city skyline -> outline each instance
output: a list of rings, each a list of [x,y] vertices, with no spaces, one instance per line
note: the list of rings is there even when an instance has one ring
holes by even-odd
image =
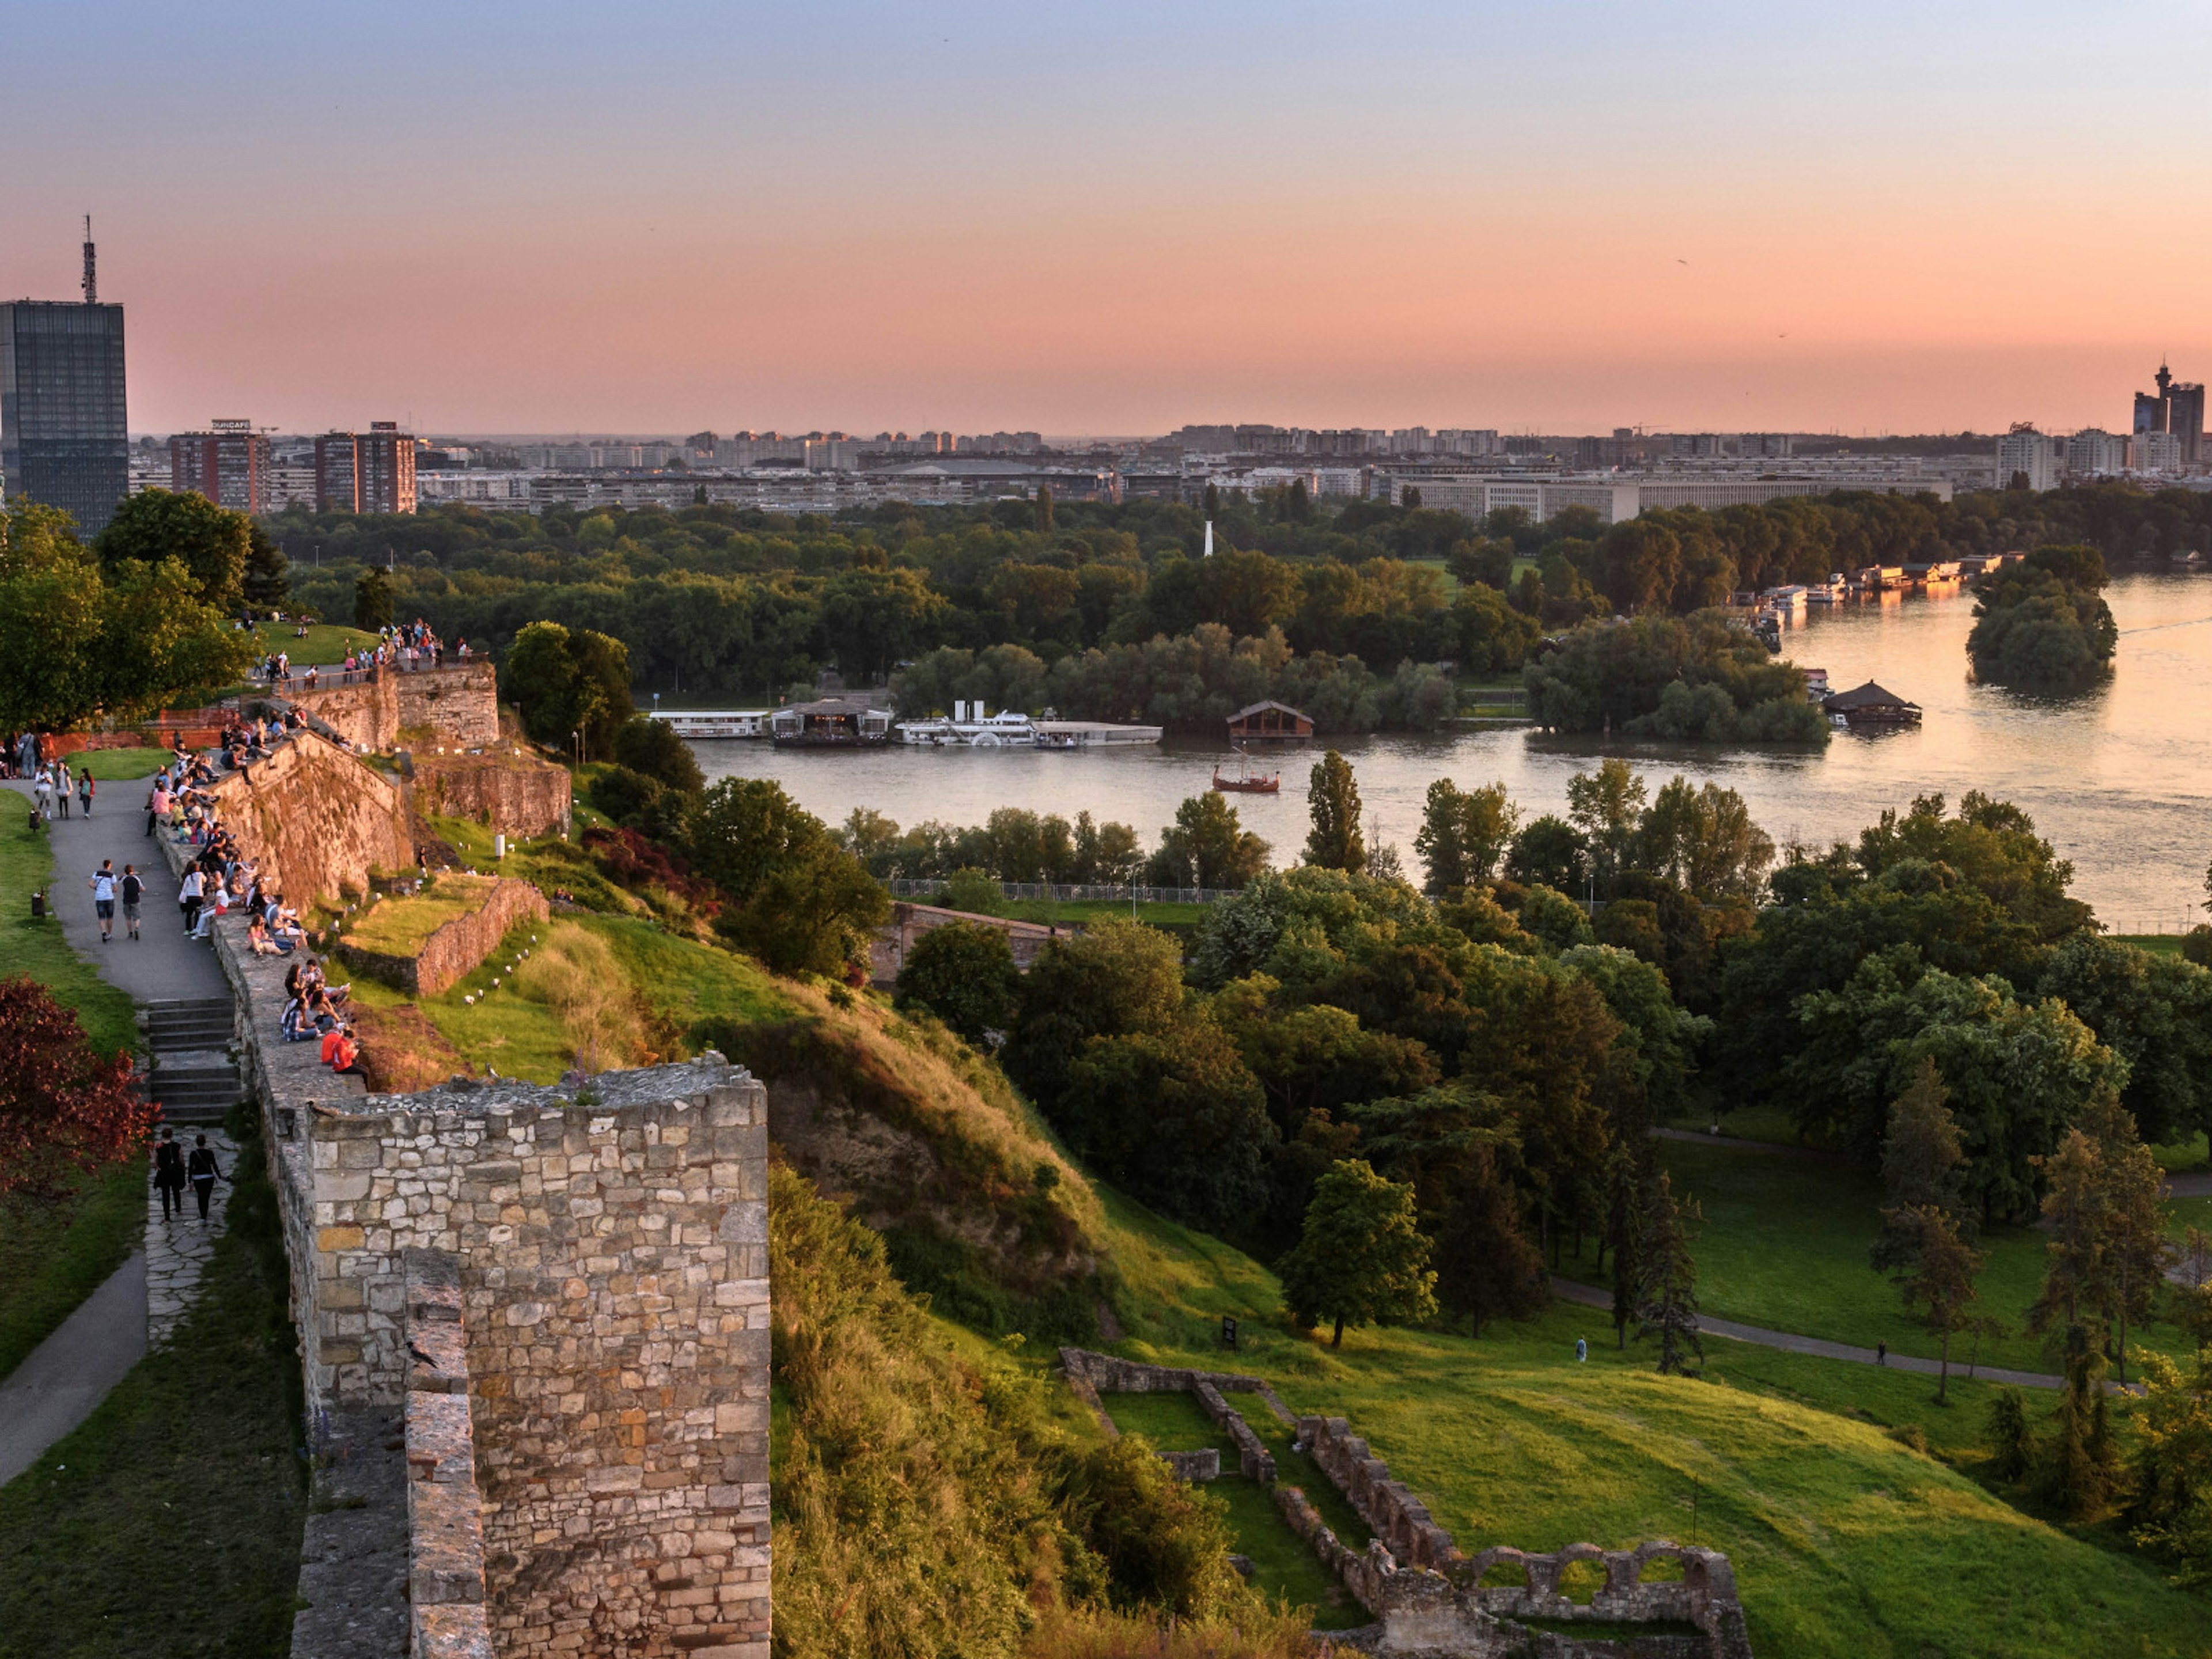
[[[78,216],[89,210],[103,242],[103,293],[132,314],[131,431],[194,430],[223,410],[303,432],[394,415],[422,432],[1028,429],[1140,434],[1210,420],[1599,432],[1625,424],[1672,430],[2128,430],[2130,397],[2154,363],[2212,359],[2198,289],[2209,234],[2169,205],[2201,193],[2205,162],[2189,142],[2136,137],[2147,41],[2170,58],[2212,43],[2212,19],[2181,5],[2142,8],[2125,30],[2057,6],[1869,7],[1814,20],[1723,4],[1659,16],[1615,5],[1370,9],[1352,26],[1319,8],[1129,8],[1094,18],[981,5],[924,15],[849,4],[788,14],[679,3],[644,28],[575,5],[297,15],[257,5],[210,19],[114,3],[17,19],[25,52],[50,67],[0,110],[0,141],[43,160],[0,201],[0,295],[64,299],[76,290]],[[243,168],[274,188],[227,188]]]

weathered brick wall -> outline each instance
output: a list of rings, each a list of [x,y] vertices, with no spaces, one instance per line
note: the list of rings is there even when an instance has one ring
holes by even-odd
[[[365,890],[371,870],[403,868],[413,863],[415,851],[401,786],[340,748],[310,732],[294,732],[268,757],[243,770],[222,775],[213,788],[219,816],[266,878],[272,873],[287,902],[302,907],[316,898],[333,898],[343,885]]]
[[[496,764],[472,756],[413,755],[416,805],[422,812],[481,820],[495,830],[516,836],[535,836],[567,827],[572,809],[572,778],[567,769],[544,762],[509,744],[500,748]]]
[[[396,688],[398,726],[402,730],[427,728],[441,741],[465,748],[497,744],[500,737],[497,714],[495,670],[489,660],[471,659],[469,663],[407,672],[386,672],[384,678]]]

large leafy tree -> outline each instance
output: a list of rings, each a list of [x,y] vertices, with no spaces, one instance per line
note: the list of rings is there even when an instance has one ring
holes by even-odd
[[[897,975],[895,1001],[897,1007],[925,1007],[969,1042],[981,1047],[991,1032],[1002,1032],[1011,1026],[1018,1002],[1019,978],[1005,932],[983,923],[954,922],[931,929],[915,941]]]
[[[1066,1084],[1067,1069],[1091,1037],[1165,1032],[1180,1020],[1184,1000],[1180,945],[1171,934],[1119,917],[1103,920],[1076,936],[1048,942],[1023,980],[1020,1013],[1002,1060],[1008,1074],[1047,1110]]]
[[[1267,868],[1268,843],[1255,833],[1243,829],[1237,811],[1219,793],[1210,791],[1185,799],[1177,809],[1175,822],[1164,829],[1159,848],[1152,857],[1151,874],[1156,884],[1231,890],[1243,888]]]
[[[281,609],[289,601],[289,562],[281,546],[258,521],[249,520],[247,555],[241,579],[242,597],[247,605],[257,611],[272,611]]]
[[[1501,781],[1463,792],[1449,778],[1432,781],[1425,797],[1423,823],[1413,845],[1426,872],[1425,891],[1439,896],[1488,879],[1495,873],[1517,830],[1519,816]]]
[[[222,611],[234,608],[240,599],[252,546],[252,522],[247,514],[223,508],[197,492],[176,492],[149,489],[122,501],[94,543],[102,564],[111,570],[130,562],[157,564],[166,559],[177,559],[189,572],[195,598]]]
[[[1435,1274],[1428,1264],[1431,1247],[1419,1231],[1413,1188],[1381,1177],[1363,1160],[1340,1162],[1317,1181],[1299,1244],[1277,1265],[1287,1305],[1301,1324],[1333,1323],[1331,1347],[1340,1347],[1346,1326],[1419,1322],[1436,1312]]]
[[[591,629],[570,629],[551,622],[535,622],[522,629],[511,649],[504,670],[505,688],[520,711],[526,732],[538,741],[565,746],[573,733],[580,733],[587,754],[605,755],[613,748],[617,733],[633,714],[627,648],[620,641]]]
[[[228,628],[216,609],[200,599],[193,579],[179,561],[128,562],[105,572],[71,532],[65,515],[33,505],[0,512],[0,727],[66,728],[100,712],[128,719],[173,702],[188,692],[219,686],[237,675],[251,655],[250,637]]]
[[[890,895],[817,819],[798,806],[772,781],[731,779],[708,791],[688,817],[688,850],[694,869],[720,889],[728,903],[714,922],[718,932],[780,971],[845,975],[866,951],[868,935],[890,915]]]

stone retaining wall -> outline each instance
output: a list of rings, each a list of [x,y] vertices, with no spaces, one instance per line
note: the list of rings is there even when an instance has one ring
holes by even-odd
[[[489,745],[499,741],[495,672],[489,661],[472,661],[410,672],[386,666],[354,683],[319,685],[310,690],[297,680],[285,682],[283,694],[290,702],[328,724],[356,748],[371,753],[389,750],[398,744],[401,730],[422,729],[434,733],[437,740],[463,747]]]
[[[497,758],[414,753],[414,799],[417,811],[477,820],[499,831],[521,838],[548,834],[568,827],[572,810],[572,778],[567,769],[541,760],[509,744],[497,746]]]
[[[428,936],[413,956],[386,955],[340,941],[331,953],[355,969],[419,997],[435,996],[467,975],[490,957],[511,928],[523,921],[547,922],[550,906],[532,883],[495,878],[478,908],[447,921]]]

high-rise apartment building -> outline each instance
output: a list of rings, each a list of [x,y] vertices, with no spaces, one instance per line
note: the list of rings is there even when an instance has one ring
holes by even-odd
[[[130,489],[123,307],[97,301],[94,258],[88,220],[82,302],[24,301],[0,303],[0,495],[67,510],[86,536],[103,529]]]
[[[1996,447],[1996,483],[2000,489],[2011,487],[2016,480],[2024,480],[2027,489],[2040,491],[2056,488],[2057,468],[2053,441],[2028,423],[2015,424],[2009,432],[1998,438]]]
[[[266,435],[256,433],[247,419],[219,419],[211,420],[209,430],[172,436],[169,441],[172,489],[179,492],[196,491],[226,508],[254,514],[270,510],[267,486],[270,465],[270,441]]]
[[[2065,463],[2067,472],[2080,477],[2116,475],[2126,470],[2129,459],[2129,439],[2099,428],[2084,428],[2071,434],[2065,442]]]
[[[315,440],[316,495],[318,510],[377,514],[412,514],[416,511],[416,442],[412,434],[400,432],[396,422],[377,422],[364,434],[333,430]]]

